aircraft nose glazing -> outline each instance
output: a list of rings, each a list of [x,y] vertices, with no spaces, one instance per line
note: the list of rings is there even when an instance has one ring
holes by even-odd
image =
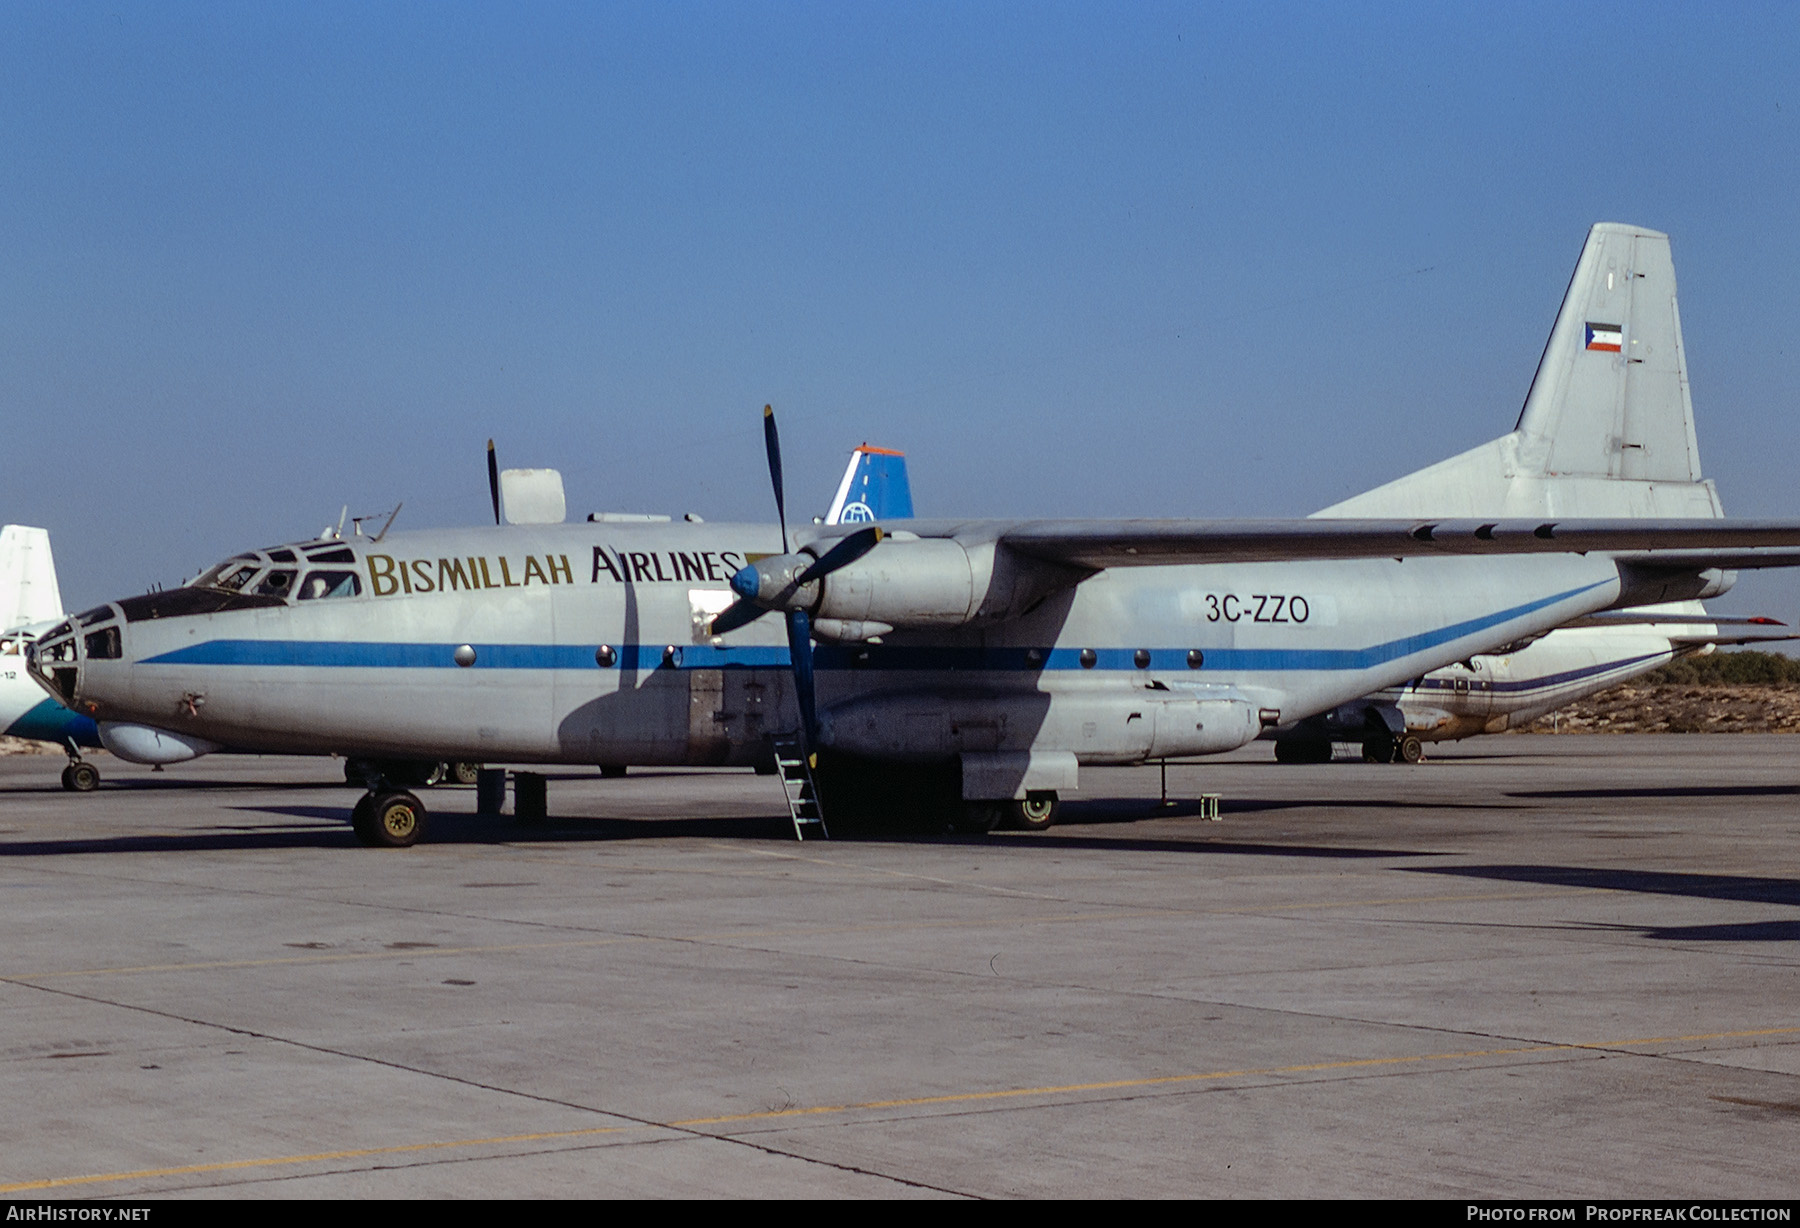
[[[26,667],[32,677],[62,703],[70,706],[78,692],[81,672],[80,636],[72,620],[59,624],[26,649]]]

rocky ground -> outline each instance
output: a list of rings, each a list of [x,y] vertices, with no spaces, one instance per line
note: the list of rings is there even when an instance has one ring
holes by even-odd
[[[61,755],[66,753],[62,748],[51,744],[10,737],[0,736],[0,756],[26,754],[42,754]]]
[[[1709,685],[1658,683],[1646,680],[1624,684],[1561,709],[1518,731],[1533,733],[1800,733],[1800,683]]]

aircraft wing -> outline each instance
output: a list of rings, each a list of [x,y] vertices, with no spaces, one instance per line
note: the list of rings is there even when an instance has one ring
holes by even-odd
[[[1053,520],[1016,522],[1000,527],[994,538],[1016,553],[1052,563],[1091,569],[1175,564],[1538,553],[1607,553],[1642,565],[1683,569],[1800,566],[1800,521],[1591,519],[1545,520],[1308,520]]]

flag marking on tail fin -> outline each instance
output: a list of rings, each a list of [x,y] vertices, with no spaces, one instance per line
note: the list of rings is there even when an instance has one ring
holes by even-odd
[[[1622,325],[1588,322],[1586,326],[1586,349],[1592,351],[1620,352],[1622,348]]]

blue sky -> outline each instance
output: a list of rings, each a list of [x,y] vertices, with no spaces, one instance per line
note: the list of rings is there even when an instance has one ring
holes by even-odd
[[[758,411],[772,401],[781,415],[791,504],[822,511],[848,448],[864,439],[907,451],[922,515],[1299,515],[1510,429],[1589,223],[1629,221],[1672,233],[1703,458],[1733,515],[1800,516],[1793,473],[1800,437],[1790,339],[1800,318],[1800,97],[1794,89],[1800,6],[1635,5],[1593,20],[1565,6],[798,5],[1,5],[0,26],[0,519],[49,526],[71,608],[178,580],[238,549],[312,534],[338,516],[404,505],[402,527],[481,522],[488,516],[483,443],[495,436],[504,464],[560,466],[574,512],[626,509],[769,520]],[[1750,576],[1721,608],[1800,617],[1800,577]]]

